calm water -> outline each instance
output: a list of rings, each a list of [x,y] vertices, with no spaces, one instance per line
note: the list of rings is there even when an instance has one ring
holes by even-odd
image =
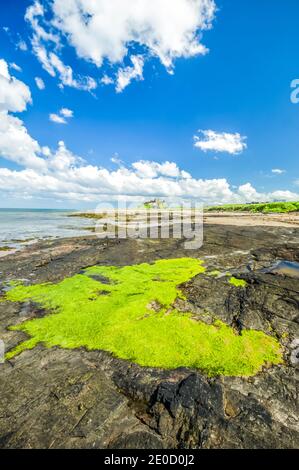
[[[41,210],[20,210],[0,209],[0,246],[18,246],[21,241],[28,241],[31,239],[38,239],[60,237],[66,237],[82,235],[90,233],[82,230],[85,228],[93,224],[87,219],[68,217],[73,211]]]
[[[264,272],[268,274],[274,274],[283,275],[296,278],[299,279],[299,263],[297,262],[293,262],[282,260],[284,261],[279,261],[269,268],[263,269],[262,272]]]

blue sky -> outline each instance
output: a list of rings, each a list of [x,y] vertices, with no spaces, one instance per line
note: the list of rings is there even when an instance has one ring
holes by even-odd
[[[73,186],[63,185],[62,167],[55,163],[50,169],[37,169],[9,150],[6,141],[1,149],[0,133],[0,159],[1,205],[5,207],[92,207],[103,199],[108,200],[120,194],[133,196],[166,195],[166,190],[156,191],[160,187],[190,198],[194,186],[196,197],[207,203],[232,202],[258,200],[295,199],[299,192],[298,158],[299,136],[299,106],[290,101],[291,81],[299,77],[298,51],[299,33],[298,25],[299,3],[295,0],[277,1],[269,0],[217,0],[214,19],[209,19],[210,29],[204,31],[200,42],[210,50],[205,54],[177,53],[172,66],[162,64],[161,55],[157,57],[142,39],[126,44],[129,52],[111,66],[111,52],[103,53],[103,64],[97,65],[86,53],[82,55],[79,40],[75,47],[69,38],[52,26],[51,1],[39,1],[45,9],[43,15],[34,15],[32,21],[24,20],[25,11],[35,2],[20,0],[16,4],[2,1],[0,5],[0,57],[9,67],[9,84],[14,77],[25,84],[30,90],[32,102],[27,101],[26,110],[7,108],[2,111],[21,120],[29,135],[41,148],[35,150],[38,159],[63,158],[57,154],[58,142],[63,141],[64,154],[69,158],[65,174],[69,171]],[[60,34],[61,49],[50,42],[39,39],[39,47],[45,47],[47,53],[54,51],[64,64],[71,67],[74,79],[80,81],[79,75],[91,77],[97,85],[89,91],[82,90],[76,81],[71,87],[65,84],[55,69],[56,76],[51,76],[34,52],[33,36],[35,19],[50,34]],[[115,90],[116,84],[104,85],[99,81],[106,74],[115,78],[121,69],[133,73],[132,56],[142,58],[142,78],[133,79],[120,93]],[[204,146],[195,146],[194,136],[198,134],[200,142],[208,140],[206,135],[196,133],[200,129],[204,131],[212,130],[224,146],[204,151]],[[229,152],[223,140],[223,133],[245,140],[241,151]],[[84,168],[105,171],[105,190],[101,190],[101,176],[91,184],[89,174],[83,182]],[[58,114],[62,107],[73,111],[73,117],[63,118],[66,123],[60,124],[49,119],[50,114]],[[165,161],[175,164],[180,170],[170,171],[161,166]],[[38,178],[45,178],[45,187],[31,187]],[[92,50],[94,40],[100,50],[99,39],[89,34],[89,45]],[[42,91],[35,84],[35,77],[40,77],[46,86]],[[140,165],[130,166],[137,162],[148,162],[148,168],[140,170]],[[50,147],[51,157],[40,152],[42,147]],[[183,8],[191,0],[177,0]],[[154,14],[154,28],[161,24]],[[140,187],[139,193],[130,189],[130,185]],[[26,51],[19,47],[22,40],[26,43]],[[122,15],[124,11],[116,9],[115,15]],[[181,170],[190,174],[187,178],[181,174]],[[17,64],[22,70],[15,70],[13,63]],[[72,8],[73,0],[65,0]],[[30,179],[30,171],[37,173]]]

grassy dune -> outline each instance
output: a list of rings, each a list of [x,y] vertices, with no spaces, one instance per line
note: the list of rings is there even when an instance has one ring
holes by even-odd
[[[232,204],[217,206],[210,207],[205,210],[208,212],[240,212],[263,213],[265,214],[270,213],[286,213],[295,212],[299,211],[299,202],[274,202],[272,203],[245,204]]]

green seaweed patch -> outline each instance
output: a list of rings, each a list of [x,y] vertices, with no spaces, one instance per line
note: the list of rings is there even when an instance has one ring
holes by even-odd
[[[236,287],[240,287],[244,288],[248,285],[246,281],[242,279],[234,278],[236,277],[232,277],[229,279],[229,283]]]
[[[199,260],[187,258],[181,259],[160,260],[155,263],[121,267],[107,266],[97,266],[86,269],[84,273],[68,278],[57,284],[44,284],[27,286],[17,286],[6,294],[6,298],[11,301],[21,301],[33,300],[52,313],[41,318],[26,321],[10,328],[28,333],[29,339],[7,353],[6,357],[10,359],[25,350],[34,348],[39,342],[49,347],[59,346],[67,349],[84,347],[88,350],[105,350],[120,358],[145,366],[170,369],[181,367],[199,368],[209,376],[225,375],[230,376],[251,376],[259,372],[262,367],[282,363],[282,355],[278,341],[260,331],[248,330],[239,335],[230,327],[219,321],[211,325],[192,319],[192,314],[179,312],[172,307],[175,299],[184,297],[178,286],[206,270]],[[101,277],[109,279],[110,283],[101,283]],[[101,295],[101,291],[105,291],[108,295]],[[152,309],[153,304],[159,307]]]

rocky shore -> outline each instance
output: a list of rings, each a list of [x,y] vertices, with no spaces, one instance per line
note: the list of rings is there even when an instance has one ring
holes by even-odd
[[[40,345],[0,364],[0,448],[285,448],[297,448],[299,443],[298,408],[298,373],[296,355],[296,341],[298,337],[299,281],[296,263],[299,262],[299,229],[295,224],[281,226],[216,224],[211,218],[205,224],[203,248],[186,251],[183,240],[100,240],[92,236],[39,242],[0,259],[1,300],[0,305],[0,338],[4,341],[7,352],[25,339],[25,333],[7,329],[30,318],[37,318],[48,314],[34,302],[14,303],[4,300],[8,281],[21,280],[28,285],[46,282],[57,282],[79,273],[82,269],[99,264],[104,265],[123,266],[169,258],[192,257],[202,259],[209,271],[218,274],[211,276],[201,273],[181,287],[187,300],[178,300],[177,310],[192,312],[195,318],[209,323],[216,318],[231,326],[239,333],[244,329],[255,329],[277,338],[283,349],[284,363],[264,370],[251,378],[233,377],[208,378],[198,370],[185,369],[165,370],[146,368],[116,358],[104,351],[68,350],[57,348],[48,349]],[[225,282],[226,272],[246,281],[246,288],[232,286]],[[273,269],[279,260],[291,262],[291,269],[286,271]]]

